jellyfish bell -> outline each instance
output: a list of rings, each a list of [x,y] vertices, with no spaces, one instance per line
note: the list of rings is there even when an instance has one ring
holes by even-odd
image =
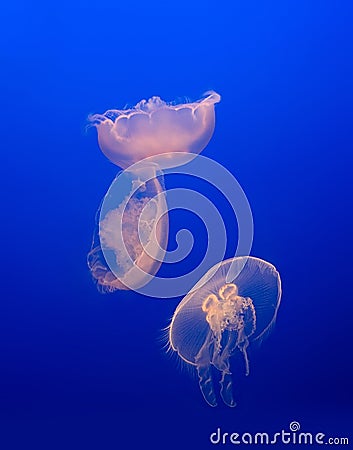
[[[156,164],[144,163],[135,165],[132,170],[127,169],[117,175],[104,198],[96,216],[96,227],[94,233],[92,246],[88,256],[88,265],[99,290],[104,293],[122,289],[137,289],[147,284],[157,272],[163,260],[167,245],[169,224],[164,188],[163,177]]]
[[[222,304],[222,297],[230,298],[234,295],[244,298],[250,298],[255,308],[262,311],[257,316],[256,331],[251,340],[260,340],[271,328],[275,321],[281,298],[281,284],[279,274],[273,265],[263,260],[250,256],[248,257],[238,257],[226,260],[212,267],[197,284],[197,289],[192,288],[190,292],[179,304],[174,313],[169,329],[169,337],[171,346],[186,362],[194,364],[194,357],[201,345],[202,337],[208,329],[203,308],[208,297],[212,297]],[[194,338],[185,346],[184,333],[178,332],[182,330],[186,332],[185,337],[189,336]],[[230,270],[234,271],[235,277],[229,281],[229,274]],[[195,333],[195,327],[200,327],[199,333]]]
[[[210,269],[200,281],[181,302],[176,309],[169,328],[169,341],[170,347],[185,362],[196,367],[198,373],[200,389],[207,403],[214,407],[218,404],[213,384],[213,376],[212,367],[221,373],[220,387],[220,394],[225,404],[231,407],[235,406],[232,389],[232,381],[230,367],[230,358],[238,349],[243,355],[245,366],[245,373],[249,374],[249,362],[247,352],[247,348],[251,342],[262,340],[267,335],[275,321],[281,298],[281,283],[279,274],[273,265],[260,259],[252,257],[238,257],[221,262]]]
[[[214,105],[220,101],[220,95],[210,90],[202,99],[195,102],[178,104],[166,103],[158,97],[153,97],[148,100],[143,100],[136,104],[133,108],[124,110],[109,110],[102,114],[97,114],[90,116],[89,120],[97,128],[99,145],[102,151],[109,160],[123,169],[147,157],[152,157],[162,170],[187,163],[204,149],[212,137],[215,125],[215,114]]]

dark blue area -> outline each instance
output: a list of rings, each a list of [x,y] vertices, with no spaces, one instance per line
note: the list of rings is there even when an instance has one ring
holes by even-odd
[[[0,312],[0,449],[207,449],[209,434],[220,427],[225,431],[278,431],[297,419],[305,431],[323,432],[330,436],[349,436],[352,442],[353,397],[352,328],[352,235],[353,7],[350,1],[197,2],[113,2],[44,3],[4,2],[1,19],[1,138],[2,246]],[[236,374],[237,409],[210,409],[203,401],[195,380],[178,370],[175,361],[165,356],[160,332],[167,324],[179,300],[151,300],[130,292],[103,296],[96,292],[86,265],[86,254],[90,247],[96,209],[117,171],[99,151],[94,130],[85,131],[87,114],[120,107],[157,94],[168,101],[185,95],[193,99],[212,88],[223,96],[218,106],[215,134],[204,154],[225,165],[237,178],[248,197],[254,214],[255,234],[252,254],[274,263],[282,275],[283,301],[274,332],[259,350],[251,352],[250,378]]]

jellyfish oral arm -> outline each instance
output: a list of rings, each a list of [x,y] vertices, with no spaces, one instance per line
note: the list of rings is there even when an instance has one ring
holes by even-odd
[[[220,382],[220,394],[223,401],[227,406],[231,407],[235,407],[236,403],[233,396],[233,386],[232,377],[230,373],[222,372],[222,376]]]
[[[233,395],[233,384],[231,375],[232,375],[230,368],[230,358],[234,351],[237,346],[238,337],[236,332],[232,331],[228,331],[227,341],[221,353],[218,354],[217,363],[216,368],[220,370],[222,374],[220,382],[220,394],[222,399],[224,403],[230,407],[235,407],[236,405]]]
[[[209,405],[213,407],[217,406],[217,402],[214,388],[211,370],[211,365],[197,365],[197,371],[199,379],[199,384],[201,392],[205,400]]]
[[[215,393],[212,376],[212,368],[210,364],[210,352],[212,351],[213,341],[213,335],[212,331],[209,331],[208,335],[203,345],[198,353],[195,358],[195,362],[199,379],[199,384],[201,392],[205,400],[209,405],[213,407],[217,406],[216,394]]]
[[[247,338],[245,337],[241,342],[237,344],[237,346],[242,353],[244,358],[245,366],[245,375],[248,376],[249,374],[249,361],[247,353],[247,349],[249,345],[249,342]]]

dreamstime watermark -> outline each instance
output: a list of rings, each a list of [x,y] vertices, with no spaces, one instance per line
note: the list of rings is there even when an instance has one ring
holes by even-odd
[[[114,242],[119,248],[119,259],[111,245],[102,244],[102,251],[106,262],[114,276],[127,288],[141,294],[155,298],[170,298],[186,295],[201,279],[209,269],[224,260],[227,250],[229,233],[233,237],[237,230],[237,246],[229,257],[246,256],[250,254],[253,237],[253,220],[250,205],[244,192],[234,175],[218,162],[201,155],[194,155],[186,160],[187,164],[170,168],[161,171],[158,165],[153,162],[153,158],[146,158],[132,165],[117,175],[104,198],[100,209],[99,228],[100,237],[114,229]],[[226,226],[224,214],[206,195],[193,188],[181,188],[165,189],[163,182],[144,208],[155,212],[154,223],[163,222],[162,217],[174,210],[180,209],[195,214],[203,224],[207,233],[207,246],[199,264],[181,275],[166,278],[150,273],[147,269],[136,264],[128,250],[130,236],[124,237],[124,211],[141,187],[158,176],[170,176],[181,175],[201,181],[218,191],[226,201],[236,220],[233,227]],[[172,251],[161,249],[157,253],[158,238],[148,239],[146,245],[141,228],[144,215],[143,211],[138,219],[139,227],[139,242],[144,252],[152,260],[167,264],[181,262],[194,248],[194,240],[187,223],[176,235],[177,249]],[[117,204],[120,193],[126,191],[127,178],[133,180],[131,189],[121,205],[122,211],[114,215],[114,223],[107,224],[106,218],[114,211],[118,211]],[[122,260],[127,270],[121,274],[119,264]],[[178,153],[168,153],[169,159],[180,157]],[[234,279],[239,273],[232,273],[231,267],[230,272]],[[131,272],[129,279],[124,276],[126,272]],[[139,285],[135,280],[144,280]],[[155,227],[151,232],[157,234]],[[169,231],[163,229],[164,234]],[[149,244],[153,251],[151,254]],[[197,288],[201,287],[198,283]]]
[[[314,433],[301,431],[300,423],[296,421],[292,421],[289,425],[289,430],[283,429],[275,433],[259,432],[255,433],[245,432],[240,433],[236,432],[224,432],[219,428],[210,434],[210,442],[215,445],[219,444],[250,445],[293,444],[306,445],[320,444],[337,445],[349,445],[349,437],[327,437],[323,432]]]

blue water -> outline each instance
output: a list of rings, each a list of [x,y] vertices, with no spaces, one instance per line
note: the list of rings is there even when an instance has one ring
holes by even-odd
[[[2,232],[0,335],[0,449],[205,449],[214,447],[209,442],[209,434],[221,427],[223,431],[279,431],[295,419],[303,430],[353,438],[352,287],[352,215],[353,9],[351,1],[196,2],[95,2],[89,1],[70,5],[63,3],[3,3],[1,20],[2,148],[1,168]],[[90,246],[96,208],[118,170],[99,151],[94,130],[85,133],[86,115],[158,95],[167,100],[185,96],[195,99],[211,88],[223,95],[216,109],[217,121],[214,135],[204,154],[223,164],[237,177],[248,197],[254,215],[255,233],[252,254],[273,262],[282,275],[283,300],[274,332],[259,350],[250,353],[251,375],[247,378],[235,373],[237,409],[211,408],[204,403],[195,380],[178,370],[175,361],[165,356],[160,337],[179,300],[148,299],[130,292],[102,296],[96,291],[86,265],[86,254]]]

